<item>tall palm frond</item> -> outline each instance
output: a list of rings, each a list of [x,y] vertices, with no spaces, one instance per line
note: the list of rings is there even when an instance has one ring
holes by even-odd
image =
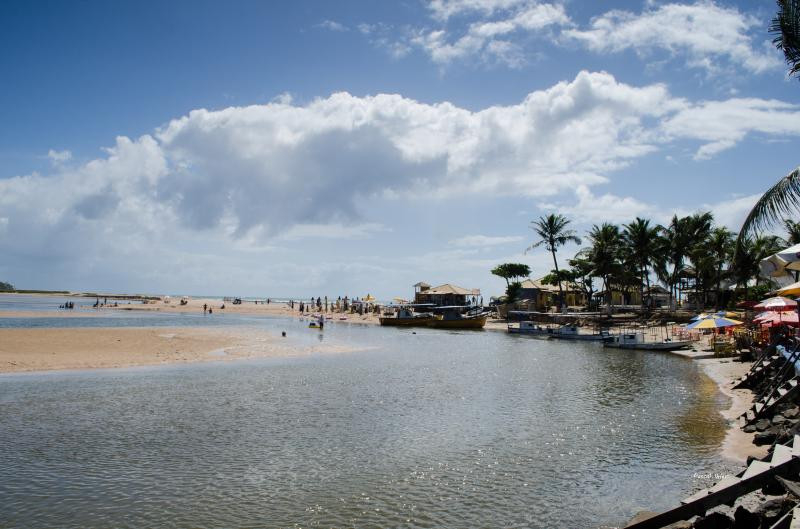
[[[773,41],[777,48],[783,52],[786,61],[789,66],[789,74],[800,76],[800,0],[778,0],[778,12],[773,19],[769,28],[769,32],[776,35]]]
[[[784,218],[800,212],[800,167],[779,180],[775,185],[766,191],[753,207],[745,220],[739,235],[738,243],[740,244],[745,238],[770,227]]]

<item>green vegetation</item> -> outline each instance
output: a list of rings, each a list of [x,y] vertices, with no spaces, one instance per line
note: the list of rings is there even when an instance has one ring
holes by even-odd
[[[626,297],[637,291],[643,306],[650,306],[651,280],[656,279],[668,289],[670,307],[680,292],[692,291],[696,303],[721,308],[735,302],[737,294],[746,299],[758,298],[775,287],[771,280],[760,275],[759,262],[798,239],[800,224],[786,220],[787,239],[775,236],[744,236],[736,243],[736,235],[724,227],[715,225],[713,216],[709,211],[682,217],[674,216],[665,227],[639,217],[622,227],[608,222],[592,226],[587,235],[588,246],[578,251],[566,270],[556,267],[541,280],[546,284],[571,283],[583,291],[588,301],[592,299],[595,280],[600,281],[605,295],[604,302],[610,305],[613,291],[621,292]],[[550,215],[535,223],[537,232],[542,231],[542,240],[525,251],[543,244],[551,254],[566,241],[579,241],[572,231],[563,229],[570,221],[561,215]],[[737,287],[736,292],[724,287],[726,282]]]
[[[15,290],[13,286],[9,283],[0,281],[0,292],[12,292]]]
[[[505,263],[497,266],[491,270],[491,274],[504,278],[507,284],[506,295],[509,301],[513,301],[518,293],[521,286],[518,281],[511,281],[520,278],[528,277],[530,274],[530,269],[528,265],[520,263]]]
[[[581,240],[578,238],[573,230],[567,229],[570,220],[563,216],[558,214],[551,214],[545,217],[541,217],[536,221],[532,221],[530,228],[541,238],[529,247],[526,252],[543,245],[552,255],[557,282],[559,290],[559,307],[563,306],[564,302],[562,283],[560,277],[556,253],[559,248],[570,242],[580,244]]]

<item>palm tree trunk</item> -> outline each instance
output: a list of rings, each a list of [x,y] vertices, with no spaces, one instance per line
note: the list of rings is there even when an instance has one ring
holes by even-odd
[[[640,302],[642,306],[643,310],[645,305],[644,294],[644,283],[645,271],[645,267],[640,268],[640,283],[639,287],[640,293]]]
[[[560,277],[559,269],[557,263],[556,252],[554,248],[551,252],[553,259],[559,291],[559,299],[558,310],[560,311],[563,306],[563,292]]]

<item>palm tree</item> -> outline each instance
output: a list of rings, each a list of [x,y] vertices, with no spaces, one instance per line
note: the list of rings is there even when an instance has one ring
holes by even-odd
[[[643,307],[645,303],[644,291],[646,285],[648,292],[650,288],[649,273],[649,269],[658,253],[659,237],[660,226],[651,226],[650,220],[637,217],[632,223],[624,225],[623,240],[625,245],[630,253],[639,274],[640,281],[639,285],[640,289],[640,297]]]
[[[775,35],[773,42],[779,50],[783,51],[786,62],[789,66],[789,74],[800,76],[800,0],[778,0],[779,9],[770,26],[769,31]]]
[[[786,241],[788,245],[800,244],[800,222],[797,222],[787,219],[784,220],[784,225],[788,234]]]
[[[656,263],[656,272],[659,277],[669,288],[669,303],[671,308],[676,291],[676,287],[680,274],[684,267],[688,243],[687,230],[688,217],[679,218],[675,214],[669,224],[661,229],[661,242],[660,253],[665,257],[660,261]]]
[[[754,238],[748,237],[742,238],[741,234],[737,241],[732,264],[734,278],[739,286],[744,286],[745,299],[747,296],[748,282],[754,278],[757,286],[760,283],[761,275],[759,264],[761,260],[778,251],[782,248],[782,242],[779,237],[775,236],[758,237]]]
[[[608,223],[604,223],[599,226],[594,225],[588,236],[592,244],[587,252],[594,268],[593,275],[602,279],[605,292],[605,301],[610,309],[611,301],[611,279],[618,272],[619,266],[621,239],[618,226]]]
[[[795,215],[800,209],[800,166],[780,180],[772,187],[766,191],[753,207],[744,222],[739,235],[740,243],[744,238],[752,236],[755,232],[764,230],[786,217]]]
[[[709,212],[693,214],[686,219],[686,256],[691,260],[694,271],[694,281],[695,299],[699,304],[701,285],[705,293],[705,288],[702,282],[704,270],[704,265],[710,264],[710,258],[707,241],[711,233],[713,222],[713,215]]]
[[[800,207],[800,167],[782,178],[762,196],[752,209],[740,231],[738,244],[742,243],[744,238],[749,237],[755,232],[771,226],[782,218],[797,212]],[[789,67],[789,74],[800,76],[800,0],[778,0],[779,9],[768,31],[775,35],[773,42],[784,54],[785,59]]]
[[[541,239],[525,249],[525,253],[544,244],[546,250],[550,252],[552,256],[559,289],[559,308],[563,307],[563,292],[556,254],[558,248],[570,242],[580,244],[581,240],[576,235],[574,231],[566,228],[571,221],[560,214],[551,214],[544,217],[540,217],[538,221],[532,221],[530,226]]]
[[[721,299],[721,283],[723,275],[723,266],[731,259],[734,249],[734,234],[724,227],[717,227],[712,231],[708,240],[709,249],[715,266],[715,277],[716,289],[715,304],[717,309],[722,308],[720,303]]]

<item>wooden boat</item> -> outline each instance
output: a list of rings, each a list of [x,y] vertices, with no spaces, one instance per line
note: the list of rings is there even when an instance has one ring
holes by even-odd
[[[603,343],[604,347],[627,349],[670,351],[683,349],[689,346],[691,342],[689,341],[673,340],[669,338],[656,341],[646,341],[644,333],[638,332],[624,333],[612,336],[610,340]]]
[[[452,307],[440,307],[436,310],[442,311],[442,314],[436,315],[432,322],[427,323],[429,327],[440,329],[481,329],[484,327],[488,317],[488,313],[480,311],[480,309],[474,309],[463,313],[464,307],[458,306]]]
[[[436,318],[430,313],[415,313],[409,308],[401,307],[403,308],[398,308],[394,315],[390,316],[383,316],[379,318],[380,325],[385,326],[426,326]]]

